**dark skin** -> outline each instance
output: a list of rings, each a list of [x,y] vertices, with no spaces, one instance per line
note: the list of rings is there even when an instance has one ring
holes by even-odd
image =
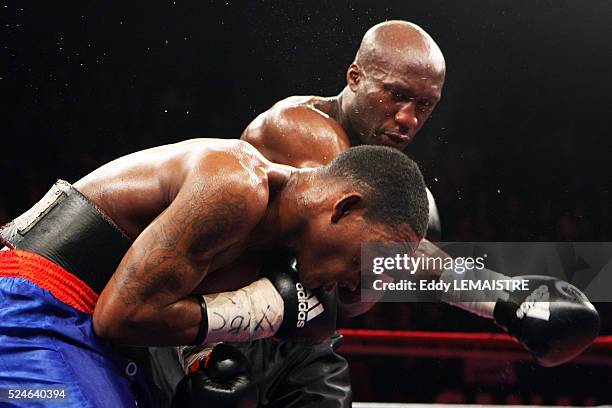
[[[348,68],[346,74],[347,85],[339,95],[333,97],[305,96],[290,97],[277,103],[250,123],[242,134],[241,139],[249,142],[272,161],[297,167],[313,167],[325,165],[351,146],[363,144],[386,145],[403,151],[428,119],[440,99],[445,75],[445,63],[441,52],[433,40],[419,27],[403,21],[390,21],[373,27],[365,34],[355,60]],[[339,294],[343,306],[355,304],[354,312],[344,308],[349,316],[364,312],[363,307],[357,306],[359,294],[341,286]],[[426,254],[431,253],[433,245],[423,245],[419,248]]]
[[[77,182],[74,186],[107,214],[134,241],[101,294],[94,311],[93,321],[95,333],[123,344],[140,345],[172,345],[191,344],[197,335],[201,320],[200,306],[190,295],[196,293],[214,293],[238,289],[258,279],[260,265],[258,254],[271,249],[288,251],[297,257],[301,281],[309,288],[336,286],[337,282],[354,287],[358,284],[358,267],[355,263],[361,242],[402,238],[419,242],[417,237],[410,227],[395,230],[366,223],[362,216],[365,206],[361,194],[343,181],[313,169],[300,170],[268,161],[249,144],[236,140],[198,139],[141,151],[108,163]],[[328,186],[323,193],[319,187],[322,183]]]
[[[374,27],[366,33],[354,63],[349,66],[346,75],[347,85],[340,94],[334,97],[304,96],[291,97],[279,102],[256,118],[243,132],[242,138],[255,146],[270,160],[298,167],[328,164],[337,155],[352,145],[367,144],[385,145],[404,150],[427,120],[440,99],[445,75],[444,58],[432,39],[418,27],[405,22],[387,22]]]

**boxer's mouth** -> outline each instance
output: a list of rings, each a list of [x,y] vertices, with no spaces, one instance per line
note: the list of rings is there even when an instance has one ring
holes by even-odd
[[[390,131],[384,131],[382,134],[383,138],[386,143],[385,144],[396,148],[401,150],[407,146],[412,140],[412,136],[408,134]]]

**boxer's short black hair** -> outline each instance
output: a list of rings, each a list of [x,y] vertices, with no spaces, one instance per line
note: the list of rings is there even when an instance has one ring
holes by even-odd
[[[365,145],[350,148],[340,154],[327,167],[328,174],[332,176],[349,179],[355,182],[358,189],[363,195],[366,202],[365,219],[393,227],[408,223],[419,236],[425,236],[428,222],[428,202],[425,182],[417,164],[405,154],[393,148],[382,146]]]

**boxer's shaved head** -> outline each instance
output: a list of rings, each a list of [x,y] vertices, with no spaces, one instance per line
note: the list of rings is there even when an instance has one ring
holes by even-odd
[[[422,28],[410,22],[394,20],[381,23],[374,26],[367,31],[363,38],[354,62],[365,69],[382,67],[397,68],[401,70],[409,69],[413,71],[420,71],[430,74],[435,74],[443,78],[445,73],[445,61],[441,50],[432,38]]]
[[[354,61],[347,70],[347,86],[340,95],[340,111],[339,120],[351,139],[352,144],[368,144],[385,145],[402,150],[407,146],[426,121],[440,99],[446,71],[445,61],[441,50],[432,38],[420,27],[410,22],[393,20],[378,24],[369,29],[364,36]]]

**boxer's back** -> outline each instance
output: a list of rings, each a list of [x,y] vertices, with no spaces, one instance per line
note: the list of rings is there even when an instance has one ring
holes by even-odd
[[[235,177],[244,179],[245,174],[253,176],[253,171],[259,166],[263,166],[263,158],[257,151],[247,144],[236,140],[212,139],[194,139],[170,145],[166,145],[143,150],[121,157],[98,168],[73,185],[99,207],[125,232],[132,238],[137,237],[143,229],[153,221],[173,201],[186,178],[192,171],[200,172],[203,184],[213,188],[215,184],[226,182],[235,173]],[[220,169],[224,169],[224,180],[219,180],[218,176]],[[257,183],[257,174],[252,182]]]

